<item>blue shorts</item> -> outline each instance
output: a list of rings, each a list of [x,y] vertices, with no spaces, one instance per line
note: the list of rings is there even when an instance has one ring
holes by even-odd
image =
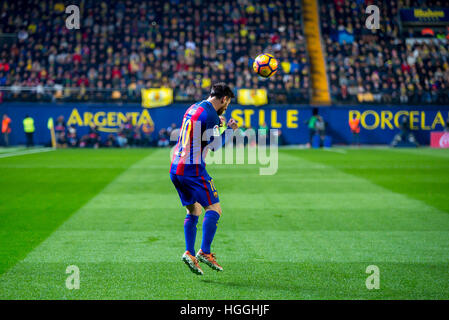
[[[218,193],[214,185],[212,178],[208,175],[204,175],[195,177],[189,176],[178,175],[170,173],[171,179],[179,195],[181,202],[183,206],[194,204],[196,202],[200,203],[204,207],[220,202],[219,201]]]

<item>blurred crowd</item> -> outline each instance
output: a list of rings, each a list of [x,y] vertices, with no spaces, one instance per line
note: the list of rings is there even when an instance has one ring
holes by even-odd
[[[321,30],[326,46],[328,74],[333,99],[343,102],[355,102],[404,103],[449,103],[449,43],[445,40],[449,39],[449,29],[418,35],[430,41],[407,41],[407,37],[416,36],[416,29],[401,30],[399,26],[398,8],[427,5],[448,6],[448,2],[440,1],[422,1],[418,0],[390,1],[344,0],[321,0]],[[380,30],[371,30],[365,27],[365,20],[368,16],[365,12],[365,7],[370,4],[375,4],[379,6],[381,19]]]
[[[4,99],[65,100],[133,101],[140,102],[141,88],[169,87],[174,89],[175,101],[194,101],[202,98],[213,82],[222,81],[232,84],[237,88],[268,88],[271,103],[307,102],[309,94],[309,67],[302,34],[300,1],[291,0],[229,0],[218,5],[213,1],[190,0],[115,0],[105,1],[87,0],[83,1],[17,0],[0,3],[0,33],[16,35],[2,42],[0,49],[0,86],[10,86],[12,91],[4,92]],[[277,75],[267,82],[253,74],[251,67],[254,57],[263,52],[271,52],[280,62],[280,69]],[[79,5],[81,18],[79,30],[67,30],[65,8],[69,5]],[[23,90],[24,87],[33,87],[31,92]]]
[[[401,0],[401,3],[403,7],[408,7],[429,8],[437,8],[448,7],[448,5],[447,1],[443,0]]]
[[[309,63],[302,28],[301,0],[228,0],[220,3],[198,0],[115,0],[107,1],[85,0],[17,0],[0,2],[0,86],[9,90],[0,90],[0,100],[65,101],[114,101],[141,102],[141,88],[169,87],[174,89],[174,101],[188,102],[202,99],[214,81],[224,81],[238,88],[267,88],[269,103],[308,103],[311,88]],[[441,0],[400,0],[396,1],[350,0],[320,0],[321,33],[325,44],[327,72],[333,101],[349,103],[359,102],[405,104],[449,103],[449,27],[434,28],[400,27],[399,14],[400,8],[419,7],[449,7],[449,2]],[[279,72],[267,81],[255,75],[251,67],[254,57],[263,52],[272,53],[280,62]],[[365,8],[373,3],[380,8],[381,25],[379,30],[371,30],[365,27],[366,17]],[[64,11],[68,5],[77,5],[80,10],[80,30],[67,30],[65,19],[70,15]],[[410,40],[417,37],[426,41]]]

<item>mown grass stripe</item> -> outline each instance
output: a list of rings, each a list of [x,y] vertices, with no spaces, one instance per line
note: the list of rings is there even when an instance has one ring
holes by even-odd
[[[49,165],[56,162],[63,162],[68,165],[83,162],[93,163],[105,160],[105,153],[97,150],[85,150],[81,158],[77,150],[59,150],[53,153],[38,153],[25,155],[19,158],[5,158],[0,160],[0,174],[1,178],[0,193],[0,275],[9,269],[43,241],[55,230],[72,214],[122,172],[124,171],[123,165],[130,165],[141,158],[148,155],[149,151],[137,151],[130,154],[124,159],[120,153],[109,152],[106,159],[110,164],[115,163],[121,166],[102,169],[85,167],[79,170],[73,170],[70,166],[66,168],[55,168],[49,167],[37,169],[32,167],[28,168],[14,168],[8,166],[13,164],[30,163],[34,164],[43,163]]]
[[[421,201],[390,190],[361,177],[341,170],[339,166],[355,158],[352,149],[346,155],[303,150],[298,155],[281,152],[278,174],[274,176],[259,176],[257,166],[210,166],[208,170],[219,192],[223,211],[212,248],[225,269],[222,274],[207,270],[202,278],[193,275],[179,259],[184,251],[183,224],[185,214],[168,174],[169,163],[168,150],[158,150],[152,156],[137,163],[122,174],[79,210],[21,262],[0,278],[0,298],[83,299],[355,299],[447,298],[449,279],[447,272],[449,215]],[[355,159],[363,162],[360,153],[365,153],[364,166],[388,165],[388,159],[397,160],[396,156],[380,150],[372,151],[358,150]],[[65,269],[70,263],[79,266],[81,273],[81,290],[65,289]],[[366,267],[371,264],[378,265],[381,271],[381,291],[366,290]],[[197,247],[201,239],[201,221],[200,217]],[[316,157],[322,163],[314,163]]]

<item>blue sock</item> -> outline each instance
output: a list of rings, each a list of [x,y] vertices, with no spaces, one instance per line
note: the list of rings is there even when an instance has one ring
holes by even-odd
[[[186,246],[186,250],[190,252],[191,255],[195,256],[196,253],[194,248],[196,237],[197,230],[196,226],[198,221],[198,216],[187,214],[187,215],[184,221],[184,229]]]
[[[201,249],[204,253],[209,254],[211,250],[210,248],[216,231],[217,229],[217,224],[220,217],[220,215],[215,211],[210,210],[205,213],[205,217],[204,217],[202,230],[203,234],[202,239]]]

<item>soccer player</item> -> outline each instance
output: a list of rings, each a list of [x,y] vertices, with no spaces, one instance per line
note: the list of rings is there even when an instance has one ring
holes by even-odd
[[[194,104],[188,108],[184,115],[182,125],[172,159],[170,170],[170,177],[179,195],[182,205],[186,207],[187,213],[184,223],[186,250],[181,259],[195,273],[202,276],[203,272],[198,262],[202,262],[216,271],[223,271],[222,267],[216,261],[215,254],[211,252],[211,245],[217,228],[217,224],[222,212],[217,191],[211,178],[206,170],[203,156],[209,149],[216,150],[225,144],[225,138],[226,130],[220,135],[218,126],[222,125],[220,117],[226,110],[234,96],[232,90],[225,83],[217,83],[212,86],[208,99]],[[196,255],[194,248],[197,230],[197,223],[202,211],[204,207],[205,213],[202,228],[203,232],[201,248]],[[235,131],[238,127],[235,119],[230,119],[226,125]]]

